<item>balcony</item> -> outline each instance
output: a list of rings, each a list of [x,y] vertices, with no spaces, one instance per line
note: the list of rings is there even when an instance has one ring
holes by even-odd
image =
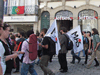
[[[36,5],[34,6],[25,6],[24,9],[24,13],[22,14],[33,14],[37,15],[38,13],[38,6]],[[4,7],[4,15],[9,15],[7,14],[12,15],[12,10],[14,6],[9,6],[11,7]]]

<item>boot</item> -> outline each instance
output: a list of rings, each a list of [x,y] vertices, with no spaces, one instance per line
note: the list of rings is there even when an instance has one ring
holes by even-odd
[[[94,66],[96,67],[100,65],[99,64],[96,58],[94,59],[96,63]]]

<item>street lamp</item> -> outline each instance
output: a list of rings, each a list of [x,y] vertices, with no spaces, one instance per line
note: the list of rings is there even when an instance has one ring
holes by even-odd
[[[0,20],[3,20],[3,16],[4,10],[4,1],[2,0],[0,0]]]

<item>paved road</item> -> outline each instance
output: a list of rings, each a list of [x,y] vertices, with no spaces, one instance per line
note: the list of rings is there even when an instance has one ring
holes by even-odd
[[[96,63],[93,63],[90,69],[86,69],[85,66],[81,65],[84,63],[84,59],[85,58],[81,57],[82,58],[80,63],[78,64],[76,59],[76,63],[74,64],[72,64],[70,63],[72,59],[70,52],[67,54],[68,68],[69,69],[67,73],[60,73],[59,70],[60,66],[59,65],[57,56],[56,55],[53,59],[53,62],[51,63],[49,63],[48,67],[57,75],[100,75],[100,67],[96,67],[92,66]],[[35,70],[37,71],[38,75],[43,75],[43,73],[41,69],[38,65],[35,65]],[[14,73],[11,75],[20,75],[20,73]],[[28,75],[30,75],[29,73]],[[82,54],[81,53],[81,55],[82,55]]]

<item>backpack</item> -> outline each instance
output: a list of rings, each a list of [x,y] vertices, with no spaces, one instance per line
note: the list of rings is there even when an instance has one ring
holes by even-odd
[[[21,40],[21,41],[18,46],[16,51],[20,51],[20,49],[22,45],[22,43],[23,43],[25,39]],[[23,53],[21,59],[18,60],[21,62],[23,62],[24,55]]]
[[[37,57],[37,36],[35,34],[31,34],[29,38],[29,42],[27,41],[29,45],[29,50],[27,50],[29,53],[29,59],[32,61],[36,59]]]
[[[16,51],[22,51],[20,49],[22,45],[22,44],[25,39],[24,39],[20,41]]]
[[[67,44],[66,48],[67,47],[66,49],[68,50],[72,50],[73,48],[73,43],[70,39],[69,36],[64,34],[64,35],[67,39],[68,40]]]
[[[52,56],[56,54],[56,42],[55,42],[49,37],[48,37],[50,45],[49,49],[50,47],[49,52],[51,56]]]

